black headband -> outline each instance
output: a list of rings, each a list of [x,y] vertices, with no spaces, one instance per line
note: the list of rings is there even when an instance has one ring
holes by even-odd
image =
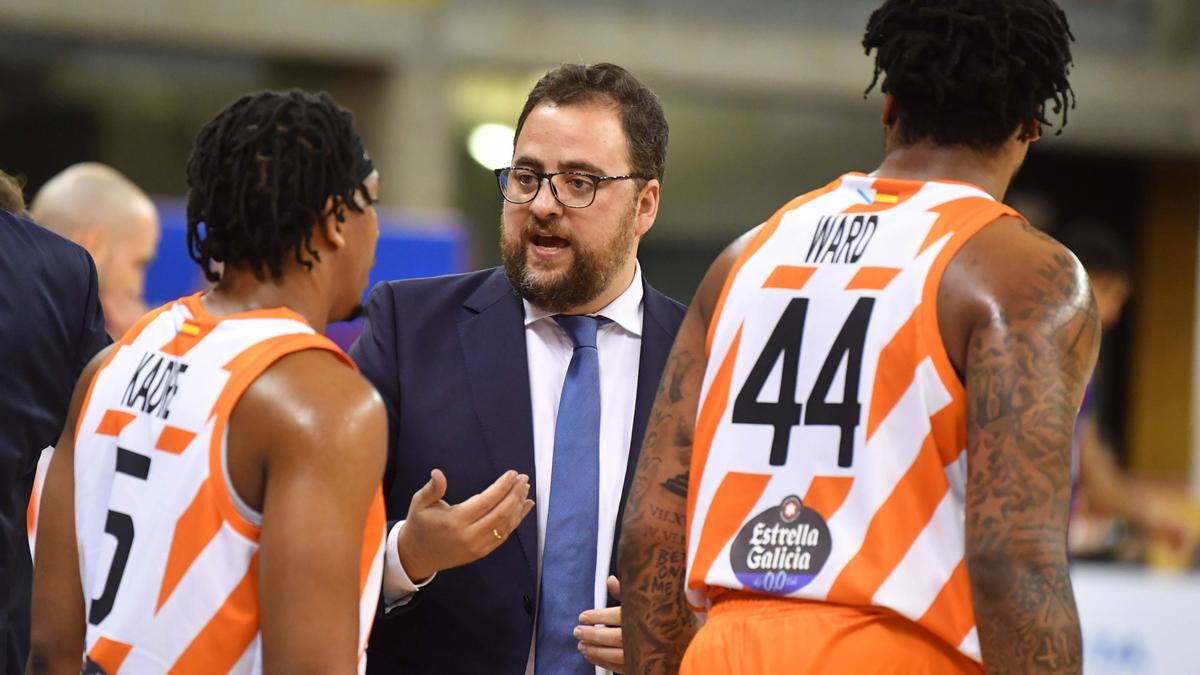
[[[353,137],[353,148],[354,166],[352,170],[352,175],[356,184],[362,184],[370,174],[375,171],[375,167],[369,154],[363,144],[361,138],[356,132]]]

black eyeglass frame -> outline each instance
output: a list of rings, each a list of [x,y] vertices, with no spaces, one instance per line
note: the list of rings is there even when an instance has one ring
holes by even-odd
[[[496,177],[498,187],[504,200],[514,204],[528,204],[535,200],[540,191],[542,183],[548,181],[552,195],[563,207],[579,209],[590,207],[594,202],[597,193],[601,184],[608,181],[632,179],[639,180],[650,180],[651,177],[638,174],[615,176],[600,176],[583,172],[574,171],[552,172],[541,172],[525,167],[504,167],[492,170]],[[590,202],[581,206],[574,206],[566,204],[559,196],[552,178],[560,175],[578,176],[589,180],[594,184]],[[510,198],[505,192],[502,181],[502,173],[512,171],[526,171],[538,177],[538,186],[533,194],[528,200],[518,201]]]

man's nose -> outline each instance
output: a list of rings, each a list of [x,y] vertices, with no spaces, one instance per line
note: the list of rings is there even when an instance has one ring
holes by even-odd
[[[563,206],[553,194],[553,188],[548,177],[541,179],[544,181],[534,199],[530,204],[530,208],[533,215],[539,219],[546,220],[553,216],[562,214]]]

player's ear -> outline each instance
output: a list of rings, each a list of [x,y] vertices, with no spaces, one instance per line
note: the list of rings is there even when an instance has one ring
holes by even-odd
[[[898,119],[899,111],[899,105],[892,94],[886,95],[880,122],[886,127],[890,127],[894,126]]]
[[[1040,120],[1034,119],[1029,124],[1024,127],[1024,132],[1025,140],[1032,143],[1038,141],[1042,136],[1042,126]]]
[[[326,200],[324,207],[324,218],[319,224],[317,228],[332,248],[336,250],[346,246],[346,241],[344,233],[346,207],[342,205],[340,218],[333,198],[331,197]]]

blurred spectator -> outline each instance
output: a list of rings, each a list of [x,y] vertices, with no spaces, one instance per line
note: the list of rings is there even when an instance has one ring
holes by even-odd
[[[1120,530],[1107,516],[1114,517],[1141,534],[1167,541],[1179,553],[1188,555],[1195,545],[1194,526],[1169,506],[1161,496],[1138,489],[1133,480],[1119,467],[1115,450],[1102,429],[1096,404],[1095,379],[1086,392],[1076,427],[1079,507],[1073,517],[1071,537],[1072,550],[1079,555],[1093,555],[1113,546]],[[1061,242],[1076,254],[1089,274],[1102,327],[1106,333],[1118,324],[1132,291],[1132,268],[1126,248],[1111,231],[1098,224],[1071,226],[1060,235]],[[1100,520],[1087,518],[1088,514],[1101,516]],[[1105,357],[1102,346],[1101,360]]]
[[[114,169],[98,163],[82,163],[71,166],[48,181],[34,198],[30,211],[35,222],[83,246],[93,256],[100,281],[100,297],[108,324],[108,333],[118,339],[147,310],[143,297],[146,270],[155,257],[159,238],[158,214],[151,200],[132,182]]]
[[[86,362],[109,342],[97,296],[97,276],[91,260],[82,248],[5,210],[0,212],[0,364],[4,364],[0,390],[0,673],[22,674],[29,649],[29,628],[31,564],[24,520],[38,453],[57,438],[64,423],[74,384]]]
[[[24,181],[0,170],[0,208],[21,217],[27,217],[23,194]]]

